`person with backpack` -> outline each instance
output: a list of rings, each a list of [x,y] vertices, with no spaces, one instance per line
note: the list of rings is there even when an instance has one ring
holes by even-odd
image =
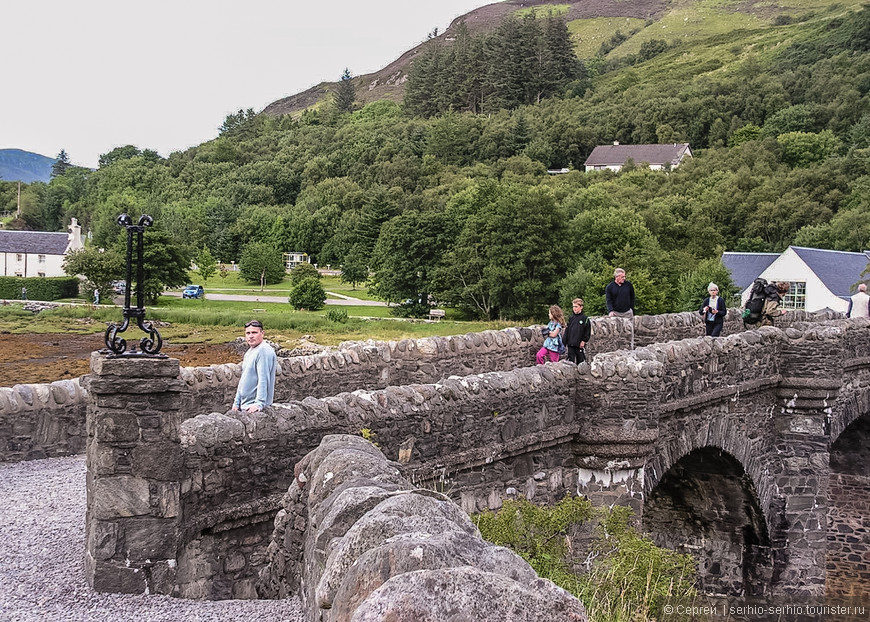
[[[718,286],[712,282],[708,286],[708,295],[703,302],[699,312],[703,317],[707,336],[716,337],[720,336],[727,310],[724,299],[720,296]]]
[[[778,283],[768,285],[765,289],[765,301],[761,313],[761,317],[758,324],[760,326],[773,326],[774,320],[786,314],[786,309],[779,309],[779,304],[788,292],[790,288],[790,282],[776,282]]]
[[[542,366],[547,358],[550,362],[557,362],[561,356],[561,351],[564,347],[562,339],[562,335],[565,324],[564,314],[561,308],[557,305],[552,305],[549,309],[549,322],[546,328],[542,329],[542,333],[545,337],[544,343],[542,347],[536,355],[536,363]]]
[[[584,301],[580,298],[575,298],[572,302],[572,308],[573,312],[568,320],[564,340],[567,347],[567,356],[570,361],[576,364],[580,364],[586,360],[585,347],[591,336],[591,321],[583,312]]]

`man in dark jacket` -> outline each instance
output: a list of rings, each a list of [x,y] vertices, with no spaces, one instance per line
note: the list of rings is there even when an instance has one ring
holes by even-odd
[[[567,355],[568,359],[576,364],[580,364],[586,360],[585,351],[585,347],[591,336],[591,323],[589,319],[583,312],[583,300],[579,298],[575,298],[572,302],[573,314],[569,317],[565,334],[565,344],[567,347]]]
[[[626,280],[626,275],[625,270],[621,268],[617,268],[614,272],[614,280],[608,284],[605,290],[606,305],[608,313],[610,317],[619,317],[628,318],[631,330],[631,349],[634,349],[634,321],[633,321],[635,302],[635,294],[633,286],[630,281]]]

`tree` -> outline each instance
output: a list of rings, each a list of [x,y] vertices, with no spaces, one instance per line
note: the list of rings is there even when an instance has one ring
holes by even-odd
[[[566,255],[565,233],[567,226],[563,208],[557,206],[553,194],[546,189],[515,184],[496,185],[487,181],[481,191],[493,199],[484,202],[481,209],[467,218],[461,231],[437,272],[435,297],[468,309],[487,319],[496,318],[525,319],[537,317],[542,309],[556,299],[556,282],[564,273],[562,258]]]
[[[204,246],[197,259],[198,270],[203,282],[207,284],[208,279],[216,273],[218,263],[207,247]]]
[[[334,95],[334,101],[336,109],[341,113],[348,113],[353,111],[355,99],[355,90],[352,80],[352,76],[348,68],[345,68],[338,84],[337,90]]]
[[[319,278],[307,277],[292,287],[289,297],[290,304],[296,309],[316,310],[322,308],[326,299],[326,294]]]
[[[58,155],[52,167],[50,176],[53,178],[63,176],[67,169],[72,166],[68,155],[63,148]]]
[[[112,281],[120,279],[125,275],[123,256],[115,249],[105,249],[89,246],[85,248],[70,252],[64,259],[63,268],[66,273],[71,276],[83,275],[87,281],[86,289],[89,297],[93,289],[99,289],[103,292],[110,292]]]
[[[815,162],[821,162],[838,152],[841,146],[841,141],[829,130],[825,130],[819,133],[791,132],[783,133],[777,136],[777,141],[782,149],[782,160],[793,166],[806,166]]]
[[[115,162],[125,159],[128,159],[140,155],[141,151],[133,145],[127,145],[122,147],[118,147],[105,154],[101,154],[99,158],[99,167],[102,168],[110,165]]]
[[[189,251],[184,245],[180,244],[164,229],[159,225],[148,228],[144,233],[143,246],[143,262],[145,279],[143,285],[143,293],[147,302],[154,305],[164,289],[184,286],[188,281],[188,269],[191,259]],[[119,253],[126,252],[126,236],[123,234],[116,249]]]
[[[252,283],[259,283],[262,291],[266,284],[280,283],[284,279],[285,269],[282,253],[266,243],[258,242],[251,242],[244,247],[239,264],[240,276],[245,280]]]
[[[730,271],[723,265],[720,258],[704,260],[698,263],[693,270],[685,274],[680,278],[676,300],[676,311],[698,311],[704,299],[707,295],[707,288],[710,282],[718,284],[720,295],[725,299],[726,305],[736,306],[733,296],[739,292],[738,288],[733,284]]]
[[[406,299],[418,299],[421,294],[431,291],[433,272],[455,236],[455,228],[443,213],[431,211],[421,212],[408,210],[384,224],[372,257],[372,266],[374,270],[370,292],[384,300],[396,302]]]
[[[357,283],[365,282],[368,276],[368,268],[366,260],[366,255],[361,251],[360,246],[356,245],[346,254],[344,262],[341,265],[341,273],[340,280],[344,283],[350,283],[354,290]]]

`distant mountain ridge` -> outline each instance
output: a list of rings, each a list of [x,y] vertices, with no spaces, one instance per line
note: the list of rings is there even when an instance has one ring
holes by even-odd
[[[39,182],[49,182],[51,177],[51,169],[57,159],[18,149],[0,149],[0,181],[20,181],[24,183]]]

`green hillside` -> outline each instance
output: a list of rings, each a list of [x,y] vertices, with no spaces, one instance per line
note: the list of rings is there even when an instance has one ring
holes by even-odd
[[[369,270],[371,291],[389,301],[430,297],[471,317],[544,320],[548,304],[584,296],[588,313],[601,313],[604,287],[617,265],[626,268],[638,292],[638,312],[651,313],[694,308],[711,279],[726,292],[730,281],[718,260],[723,250],[778,251],[793,243],[852,251],[868,248],[870,230],[870,10],[835,3],[663,3],[649,2],[558,3],[559,12],[536,10],[511,16],[519,1],[491,5],[489,28],[456,22],[448,39],[436,38],[418,50],[404,87],[404,102],[319,99],[319,105],[285,116],[246,111],[227,117],[216,139],[164,159],[131,146],[105,154],[97,172],[73,167],[42,190],[27,189],[23,218],[11,225],[60,230],[72,216],[91,229],[95,246],[116,245],[118,213],[151,213],[177,249],[195,257],[205,248],[219,261],[239,261],[249,244],[264,243],[276,252],[305,251],[319,264]],[[696,157],[670,172],[654,172],[632,166],[618,174],[581,172],[594,146],[612,143],[689,142]],[[0,182],[0,201],[10,197],[11,187]],[[549,175],[547,169],[572,169],[567,175]]]

